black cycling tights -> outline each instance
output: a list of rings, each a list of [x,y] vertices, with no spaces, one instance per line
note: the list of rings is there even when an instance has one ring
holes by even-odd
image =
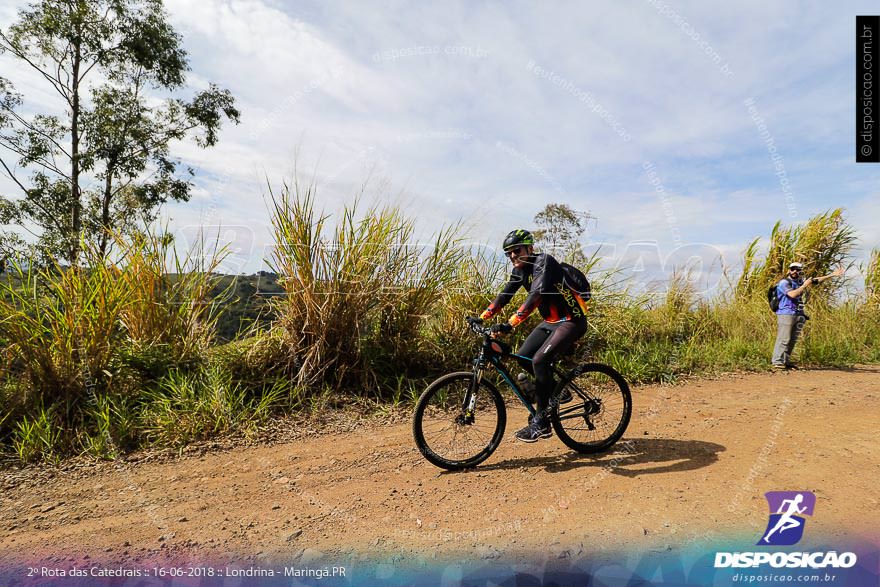
[[[556,384],[551,367],[552,363],[577,340],[587,331],[587,324],[585,320],[579,321],[567,321],[551,323],[543,322],[536,327],[522,344],[517,354],[532,358],[531,362],[520,359],[520,364],[535,375],[535,380],[538,413],[544,413],[549,405],[550,397]]]

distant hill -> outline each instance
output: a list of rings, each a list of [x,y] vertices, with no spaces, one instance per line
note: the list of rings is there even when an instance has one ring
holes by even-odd
[[[269,323],[268,302],[275,296],[281,295],[285,292],[278,283],[278,274],[262,271],[251,275],[218,275],[218,281],[209,296],[220,303],[222,310],[217,325],[217,337],[224,341],[228,341],[234,338],[238,332],[250,326],[258,319],[265,323]],[[228,287],[223,299],[218,299]]]

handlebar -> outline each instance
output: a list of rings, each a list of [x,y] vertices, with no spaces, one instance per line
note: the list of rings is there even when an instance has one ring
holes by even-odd
[[[484,322],[481,318],[471,316],[467,316],[466,320],[470,328],[474,333],[486,336],[490,336],[493,334],[501,332],[510,332],[511,327],[505,323],[495,325],[487,327],[483,326]]]
[[[480,318],[471,316],[467,316],[465,319],[469,327],[474,333],[486,336],[490,335],[490,329],[483,326],[483,320]]]

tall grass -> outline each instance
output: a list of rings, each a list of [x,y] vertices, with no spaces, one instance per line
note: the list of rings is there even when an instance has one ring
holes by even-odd
[[[117,441],[129,446],[137,435],[133,414],[143,390],[172,367],[197,365],[211,343],[214,317],[206,294],[213,284],[211,273],[223,255],[202,255],[202,248],[180,259],[170,247],[169,237],[148,233],[131,240],[117,239],[118,258],[111,260],[85,245],[86,264],[82,267],[12,263],[9,274],[0,279],[0,340],[6,341],[0,356],[0,438],[8,437],[22,459],[43,458],[56,451],[66,452],[85,446],[88,453],[111,452],[109,445]],[[52,435],[41,433],[49,425]]]
[[[283,333],[286,361],[300,386],[330,384],[337,388],[346,383],[374,388],[380,376],[411,367],[423,352],[421,331],[447,288],[453,287],[465,255],[456,227],[441,230],[426,248],[414,240],[415,223],[394,206],[371,207],[360,215],[357,203],[345,207],[334,227],[329,224],[330,216],[317,210],[315,186],[296,183],[272,194],[272,225],[277,247],[269,263],[280,276],[285,295],[276,299],[277,327]]]
[[[99,264],[90,269],[67,268],[56,265],[41,268],[33,264],[23,266],[13,261],[10,278],[0,281],[0,336],[9,341],[5,351],[7,366],[7,384],[10,377],[18,377],[24,382],[25,402],[32,393],[47,405],[60,404],[63,414],[67,416],[91,385],[108,370],[116,347],[123,334],[118,319],[129,298],[116,267]]]
[[[869,260],[864,269],[866,295],[868,303],[872,306],[880,306],[880,249],[875,248],[871,251]]]
[[[300,376],[305,388],[320,380],[355,390],[364,378],[348,378],[344,375],[369,373],[369,379],[399,390],[398,374],[431,374],[437,371],[466,365],[474,346],[462,321],[463,314],[479,312],[494,296],[507,271],[507,263],[483,249],[443,260],[451,270],[440,273],[441,295],[429,295],[419,305],[427,309],[426,316],[411,317],[400,297],[383,296],[392,303],[380,302],[381,285],[369,280],[383,264],[380,245],[368,256],[364,250],[365,228],[379,226],[378,241],[406,222],[396,209],[369,209],[365,215],[375,223],[355,222],[355,210],[347,207],[332,239],[321,236],[329,217],[315,213],[314,186],[285,188],[275,203],[276,236],[282,252],[293,251],[286,265],[276,265],[286,277],[299,270],[289,291],[302,297],[289,296],[278,309],[280,323],[286,324],[287,332],[299,335],[298,349]],[[783,276],[788,263],[797,260],[804,263],[806,275],[826,274],[847,260],[855,243],[854,231],[846,222],[842,210],[837,209],[816,216],[799,226],[774,225],[766,255],[759,255],[760,238],[752,241],[744,254],[744,273],[714,300],[699,299],[686,269],[673,275],[662,300],[645,293],[636,293],[613,271],[597,271],[594,259],[586,261],[594,292],[590,308],[590,332],[581,345],[582,351],[613,365],[635,382],[670,381],[686,374],[768,368],[776,323],[764,296],[767,287]],[[814,289],[810,305],[812,316],[798,350],[802,363],[816,365],[847,365],[876,356],[871,343],[878,331],[871,321],[855,321],[854,316],[865,316],[863,307],[841,301],[842,281],[833,279]],[[405,353],[387,351],[381,329],[365,317],[393,311],[396,303],[401,310],[392,316],[413,327],[406,331]],[[336,324],[344,324],[350,335],[349,347],[303,336],[315,322],[326,326],[328,340],[339,340]],[[363,262],[347,267],[341,248]],[[356,311],[352,315],[336,310],[345,298]],[[359,291],[347,290],[343,284],[355,282],[365,287]],[[321,308],[309,316],[304,308]],[[321,365],[323,373],[314,370],[313,363]],[[523,328],[515,342],[519,341],[528,329]],[[406,283],[397,291],[411,291]],[[840,338],[850,331],[847,342]]]
[[[436,300],[427,310],[421,333],[423,358],[423,372],[437,372],[445,365],[464,365],[473,353],[473,339],[463,318],[468,315],[478,315],[496,297],[498,284],[506,278],[509,267],[494,254],[494,250],[485,246],[475,246],[469,249],[450,266],[451,275]]]
[[[465,246],[462,226],[443,228],[424,243],[417,241],[415,220],[396,207],[349,205],[334,217],[319,209],[315,184],[291,184],[270,192],[275,250],[269,260],[285,292],[271,301],[268,325],[257,325],[227,344],[217,344],[215,334],[219,305],[209,298],[225,249],[202,242],[179,254],[171,238],[161,232],[118,240],[112,260],[85,250],[89,261],[82,269],[14,263],[0,279],[0,442],[18,461],[52,460],[73,452],[108,458],[145,445],[178,446],[219,435],[250,432],[276,412],[303,409],[318,411],[339,394],[371,396],[391,405],[413,400],[428,380],[445,371],[467,368],[478,344],[462,319],[485,308],[507,275],[509,264],[489,247]],[[832,210],[796,226],[774,225],[765,255],[756,238],[744,252],[744,273],[729,280],[729,287],[712,300],[698,296],[686,267],[673,275],[662,298],[636,291],[614,271],[599,271],[596,256],[584,262],[594,293],[588,316],[590,330],[581,343],[579,352],[618,368],[630,382],[672,381],[684,375],[768,368],[776,323],[763,294],[793,260],[803,262],[808,275],[824,274],[849,259],[856,239],[841,210]],[[816,288],[807,308],[811,315],[794,355],[804,365],[841,367],[880,360],[880,251],[874,250],[865,269],[865,295],[845,297],[842,281],[831,280]],[[537,316],[514,336],[514,345],[527,335]]]
[[[810,218],[805,224],[785,227],[779,221],[772,229],[767,253],[762,260],[758,255],[759,237],[752,241],[744,252],[744,268],[736,286],[737,294],[741,297],[763,293],[769,285],[782,279],[787,273],[788,264],[797,261],[804,265],[803,274],[809,276],[829,274],[836,266],[844,265],[856,242],[855,230],[846,223],[842,209],[838,208]],[[833,280],[814,292],[814,296],[825,301],[840,289],[841,281]]]
[[[218,247],[216,241],[210,250],[203,235],[184,255],[179,254],[168,233],[147,233],[139,234],[131,242],[120,242],[121,257],[115,262],[128,302],[120,312],[120,323],[126,335],[126,357],[129,363],[154,377],[159,377],[170,369],[193,365],[202,359],[205,351],[213,344],[219,308],[208,295],[217,280],[214,273],[228,253],[227,247]],[[223,298],[226,292],[221,292],[218,298]]]

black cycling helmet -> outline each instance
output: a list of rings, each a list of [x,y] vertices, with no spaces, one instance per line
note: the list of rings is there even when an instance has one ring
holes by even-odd
[[[512,249],[522,245],[534,245],[534,240],[533,236],[529,231],[522,229],[516,229],[509,233],[504,240],[503,245],[503,250],[505,253]]]

